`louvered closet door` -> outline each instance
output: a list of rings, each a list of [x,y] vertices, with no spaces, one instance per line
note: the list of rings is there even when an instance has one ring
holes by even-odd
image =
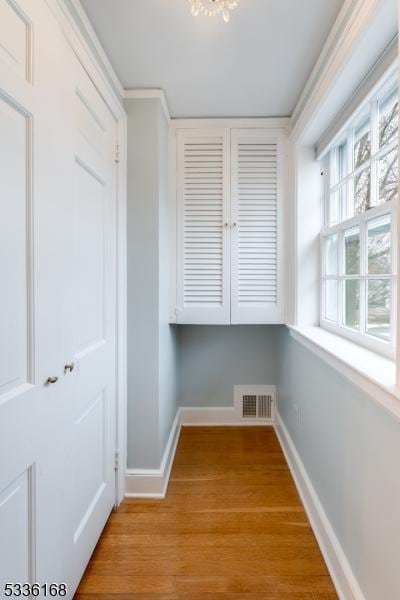
[[[177,322],[196,324],[228,324],[230,320],[230,300],[229,243],[230,238],[229,215],[229,132],[223,129],[203,130],[188,130],[177,131],[177,245],[178,268],[177,273]]]
[[[282,280],[282,236],[281,232],[282,218],[282,138],[279,133],[259,130],[231,130],[231,182],[232,210],[231,245],[231,320],[233,324],[246,323],[283,323]]]

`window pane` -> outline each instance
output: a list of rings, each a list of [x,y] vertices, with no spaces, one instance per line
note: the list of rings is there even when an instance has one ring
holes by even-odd
[[[365,161],[369,159],[371,154],[371,143],[370,124],[369,117],[367,117],[357,126],[354,132],[354,167],[355,169],[365,163]]]
[[[340,222],[340,194],[338,189],[337,191],[330,194],[329,207],[329,221],[328,226],[332,226]]]
[[[360,306],[359,281],[357,280],[344,280],[344,324],[349,327],[353,329],[359,329],[359,304]]]
[[[347,175],[347,143],[346,141],[336,147],[335,156],[335,182],[338,183]]]
[[[367,285],[368,313],[367,318],[367,332],[370,334],[383,339],[389,339],[390,335],[390,296],[391,286],[389,280],[368,280]]]
[[[398,159],[397,148],[380,158],[378,167],[379,179],[379,204],[384,203],[397,198],[398,190]]]
[[[325,302],[326,306],[325,309],[325,313],[326,319],[332,321],[337,322],[338,318],[337,295],[337,289],[338,284],[337,280],[327,280],[326,283],[326,298]]]
[[[394,141],[398,131],[398,93],[396,89],[379,103],[379,140],[380,148]]]
[[[371,208],[370,191],[371,184],[370,169],[368,168],[363,171],[355,176],[354,181],[354,214],[359,214],[365,212]]]
[[[326,239],[326,275],[337,275],[338,257],[338,235],[332,235]]]
[[[344,239],[345,274],[350,275],[359,274],[360,254],[360,237],[358,228],[354,228],[346,231],[345,230]]]
[[[377,219],[368,223],[368,274],[391,274],[391,225],[389,216],[385,216],[384,218]]]

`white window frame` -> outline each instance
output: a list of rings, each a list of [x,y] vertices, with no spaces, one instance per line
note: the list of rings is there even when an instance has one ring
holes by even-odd
[[[393,359],[395,355],[396,340],[397,292],[397,201],[390,201],[377,206],[376,200],[379,193],[378,182],[378,163],[380,158],[392,150],[397,149],[398,139],[379,149],[379,100],[385,99],[390,92],[396,88],[398,78],[391,76],[381,88],[358,108],[345,128],[338,135],[323,159],[324,171],[324,183],[323,220],[320,238],[320,300],[320,326],[369,349]],[[367,332],[367,294],[366,290],[367,280],[381,280],[385,279],[391,281],[390,334],[390,339],[386,341]],[[368,223],[386,215],[390,216],[391,224],[391,257],[392,273],[387,275],[374,275],[367,272],[368,244]],[[353,201],[354,191],[354,178],[366,168],[370,168],[372,208],[363,213],[347,218],[345,214],[346,206]],[[363,115],[367,113],[369,108],[371,131],[371,147],[370,158],[354,170],[354,132]],[[358,331],[349,327],[344,324],[344,282],[351,279],[359,281],[360,288],[359,325]],[[344,244],[345,232],[353,228],[359,228],[360,242],[360,258],[359,275],[349,275],[344,273]],[[337,322],[326,319],[326,283],[329,279],[337,281]],[[346,185],[346,203],[339,202],[340,223],[329,225],[330,195]],[[337,275],[326,274],[326,254],[327,238],[337,234]],[[346,176],[334,181],[336,165],[335,157],[338,148],[343,142],[347,142]]]

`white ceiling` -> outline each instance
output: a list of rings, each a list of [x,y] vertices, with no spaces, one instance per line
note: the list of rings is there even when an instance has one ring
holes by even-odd
[[[177,117],[289,116],[292,112],[344,0],[241,0],[228,25],[219,17],[191,17],[189,0],[82,0],[82,4],[124,88],[161,88],[165,91],[171,115]]]

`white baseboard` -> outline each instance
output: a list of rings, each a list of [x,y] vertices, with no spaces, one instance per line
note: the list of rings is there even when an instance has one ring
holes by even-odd
[[[240,417],[235,407],[181,407],[180,411],[181,415],[181,425],[186,426],[271,426],[271,422],[264,423],[263,421],[258,420],[244,419]]]
[[[161,464],[159,469],[127,469],[125,480],[125,497],[130,498],[165,498],[166,493],[168,486],[171,469],[172,467],[180,432],[180,409],[178,409],[172,426]]]
[[[331,525],[298,453],[287,429],[279,413],[277,413],[275,429],[287,462],[306,511],[309,520],[339,597],[342,600],[366,600],[342,548]]]

